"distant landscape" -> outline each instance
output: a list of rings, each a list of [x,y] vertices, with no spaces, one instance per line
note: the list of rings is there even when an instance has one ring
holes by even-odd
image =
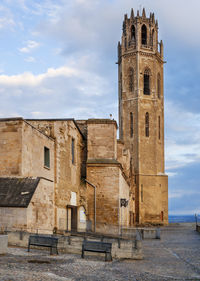
[[[169,223],[177,223],[192,222],[196,222],[195,214],[193,215],[169,215]],[[200,222],[200,215],[198,215],[197,220],[198,218],[198,222]]]

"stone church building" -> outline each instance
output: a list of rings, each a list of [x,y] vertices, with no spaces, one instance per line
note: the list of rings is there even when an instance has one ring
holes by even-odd
[[[144,10],[141,14],[135,15],[132,9],[130,17],[124,16],[122,38],[118,45],[119,125],[119,139],[117,139],[117,121],[109,119],[91,119],[85,120],[63,119],[36,119],[8,118],[0,119],[0,228],[15,229],[22,229],[30,232],[51,233],[55,231],[83,231],[87,230],[120,233],[121,229],[136,225],[151,224],[158,224],[163,225],[168,223],[168,178],[165,173],[164,162],[164,107],[163,84],[163,43],[158,41],[158,23],[151,12],[148,18]]]

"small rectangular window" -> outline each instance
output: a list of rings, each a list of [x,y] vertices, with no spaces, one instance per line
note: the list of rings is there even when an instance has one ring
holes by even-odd
[[[44,148],[44,166],[48,168],[50,168],[50,152],[49,148],[45,147]]]
[[[72,164],[75,164],[75,141],[72,137],[71,148],[72,160]]]

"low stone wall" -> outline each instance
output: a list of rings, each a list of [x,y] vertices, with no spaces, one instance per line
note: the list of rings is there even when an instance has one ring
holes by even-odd
[[[103,242],[107,242],[112,243],[112,257],[118,259],[143,259],[142,244],[141,240],[137,240],[133,239],[132,240],[126,239],[108,238],[108,237],[103,239]],[[72,253],[81,254],[82,248],[82,243],[84,239],[84,237],[69,236],[64,236],[59,239],[59,249],[63,252],[68,253]],[[102,239],[92,238],[88,237],[87,240],[90,241],[102,241]],[[87,256],[87,251],[86,254]],[[89,255],[91,254],[90,252]]]
[[[197,224],[196,227],[196,231],[200,233],[200,225]]]
[[[0,254],[6,254],[7,253],[8,243],[8,236],[6,235],[0,235]]]
[[[132,238],[135,237],[143,239],[160,239],[161,237],[161,233],[160,228],[149,228],[145,227],[147,228],[131,228],[123,229],[123,237],[128,237]]]
[[[118,259],[143,259],[142,242],[141,240],[131,239],[125,239],[113,237],[104,237],[103,239],[98,237],[85,236],[81,236],[69,235],[68,236],[62,235],[56,235],[59,239],[58,245],[58,249],[59,253],[64,253],[81,254],[82,248],[82,243],[85,238],[89,241],[100,241],[112,243],[112,257]],[[8,244],[11,246],[28,247],[28,241],[30,233],[19,231],[13,232],[8,232]],[[86,253],[86,255],[91,255],[91,253]],[[97,254],[99,253],[94,253]]]

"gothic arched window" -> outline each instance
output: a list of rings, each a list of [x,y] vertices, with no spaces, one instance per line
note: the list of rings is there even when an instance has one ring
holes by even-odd
[[[130,112],[130,137],[133,137],[133,114],[134,113]]]
[[[149,69],[145,69],[144,74],[144,82],[143,80],[144,84],[144,90],[143,88],[144,92],[144,95],[150,95],[150,73]]]
[[[131,93],[134,89],[134,72],[133,68],[129,68],[129,74],[128,72],[129,78],[129,90]]]
[[[135,40],[135,26],[133,24],[131,27],[131,40]]]
[[[161,82],[160,73],[158,73],[157,78],[157,94],[159,99],[160,99],[161,93]]]
[[[149,137],[149,114],[150,113],[146,112],[145,117],[145,136],[148,137]]]
[[[142,27],[141,41],[142,45],[147,45],[147,29],[145,24],[143,24]]]

